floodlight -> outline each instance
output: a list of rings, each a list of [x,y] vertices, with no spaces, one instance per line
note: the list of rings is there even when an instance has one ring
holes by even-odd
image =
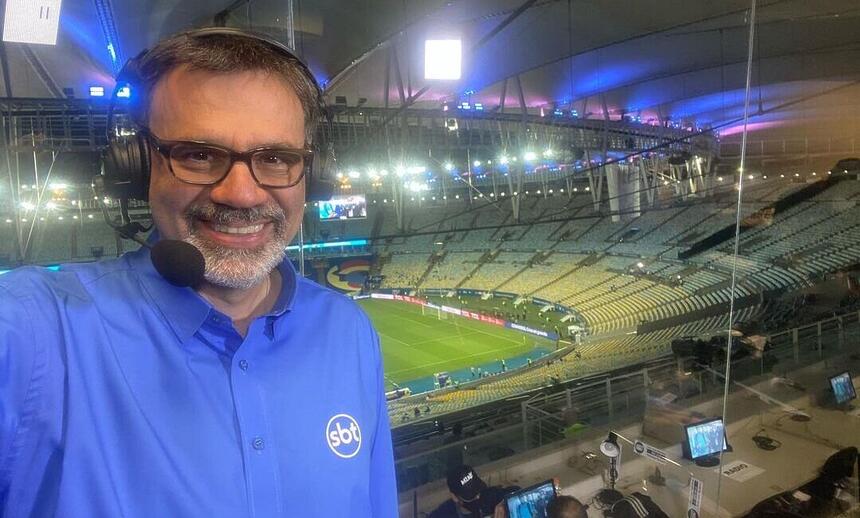
[[[90,86],[89,89],[89,95],[92,97],[103,97],[105,92],[104,91],[104,87],[102,86]]]
[[[425,79],[430,80],[459,80],[461,76],[462,48],[461,40],[457,39],[450,40],[425,40]]]
[[[448,171],[452,171],[453,169],[453,164],[452,164],[449,162],[444,165],[445,170]]]
[[[37,2],[30,0],[7,0],[6,4],[3,33],[3,42],[12,42],[36,44],[56,45],[61,4],[61,0],[41,0]]]
[[[116,91],[116,97],[121,98],[130,98],[131,94],[131,91],[129,86],[124,86],[122,87]]]
[[[535,160],[537,156],[535,152],[530,151],[525,153],[523,158],[527,161],[531,161]]]

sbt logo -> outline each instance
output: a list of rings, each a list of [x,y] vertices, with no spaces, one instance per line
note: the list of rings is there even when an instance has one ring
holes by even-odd
[[[359,452],[361,444],[361,434],[359,426],[356,420],[348,414],[337,414],[328,421],[326,432],[326,440],[331,450],[338,456],[342,458],[350,458],[355,456]]]

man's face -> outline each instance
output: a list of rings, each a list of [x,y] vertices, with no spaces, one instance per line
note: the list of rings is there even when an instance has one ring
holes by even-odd
[[[302,218],[304,202],[304,182],[289,188],[266,188],[257,184],[246,164],[237,161],[225,178],[215,185],[190,185],[177,179],[170,173],[167,158],[153,150],[150,190],[150,203],[155,224],[163,238],[187,241],[201,249],[206,262],[206,281],[217,286],[243,289],[258,284],[283,259],[286,247],[296,233]],[[304,148],[304,116],[299,99],[284,80],[261,71],[241,72],[227,74],[188,70],[181,67],[172,71],[157,83],[152,94],[149,123],[151,131],[161,140],[197,140],[243,151],[263,146],[276,145]]]

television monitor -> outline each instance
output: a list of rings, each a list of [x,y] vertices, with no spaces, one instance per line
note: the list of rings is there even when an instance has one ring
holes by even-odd
[[[334,221],[358,219],[363,219],[367,217],[367,205],[365,196],[361,195],[350,195],[348,196],[333,196],[330,200],[318,202],[319,216],[321,221]]]
[[[506,504],[509,518],[544,518],[548,517],[546,508],[549,504],[556,496],[556,490],[554,482],[550,480],[543,482],[519,491],[507,497]]]
[[[716,465],[720,451],[730,451],[726,437],[722,418],[714,418],[685,425],[685,434],[684,453],[687,458],[694,461],[698,464],[704,466]]]
[[[837,405],[846,405],[850,401],[856,398],[856,391],[851,376],[849,372],[844,372],[830,378],[830,384],[834,395],[835,401]]]

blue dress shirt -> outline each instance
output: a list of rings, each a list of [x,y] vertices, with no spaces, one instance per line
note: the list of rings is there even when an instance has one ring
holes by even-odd
[[[28,266],[0,277],[0,516],[11,518],[35,516],[86,517],[396,517],[397,506],[391,442],[385,399],[378,337],[366,316],[347,298],[296,275],[288,260],[279,266],[284,286],[272,312],[253,321],[244,339],[234,330],[231,320],[190,289],[173,287],[154,271],[146,248],[114,260],[64,266],[57,272]]]

